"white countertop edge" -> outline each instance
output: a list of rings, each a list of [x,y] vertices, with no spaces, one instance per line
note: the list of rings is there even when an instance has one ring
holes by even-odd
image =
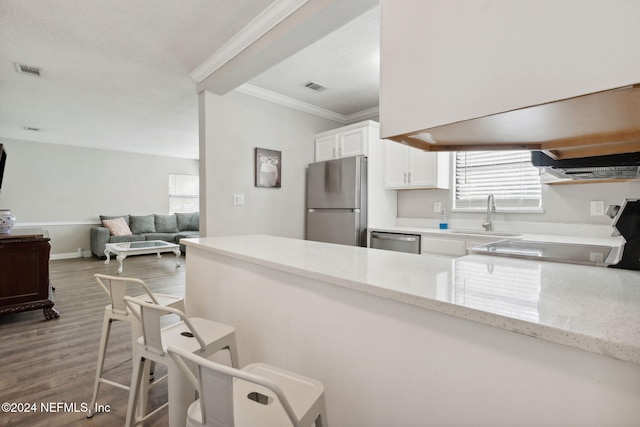
[[[206,242],[205,238],[181,239],[181,243],[209,252],[218,254],[304,277],[313,279],[395,301],[403,303],[506,330],[528,336],[572,347],[640,365],[640,348],[635,346],[548,326],[451,303],[368,284],[325,273],[300,268],[210,246]]]
[[[605,236],[564,235],[511,231],[497,231],[495,235],[478,230],[451,227],[448,229],[441,230],[437,228],[405,226],[383,226],[381,227],[369,227],[368,232],[375,231],[397,233],[417,234],[443,237],[460,238],[464,236],[491,238],[498,240],[509,239],[539,241],[570,243],[600,245],[605,245],[619,248],[623,246],[625,242],[623,237]],[[498,233],[510,233],[505,236]]]
[[[614,230],[610,224],[563,223],[502,220],[497,219],[493,221],[493,230],[501,232],[508,232],[525,234],[542,235],[562,236],[571,237],[579,236],[587,238],[606,238],[611,237]],[[397,218],[396,224],[370,224],[370,228],[374,228],[379,225],[384,227],[393,226],[426,230],[439,230],[439,219],[405,218]],[[454,218],[449,220],[448,225],[450,229],[464,229],[468,230],[473,229],[482,230],[481,224],[483,219],[475,219],[471,220]],[[607,217],[606,221],[611,222]]]

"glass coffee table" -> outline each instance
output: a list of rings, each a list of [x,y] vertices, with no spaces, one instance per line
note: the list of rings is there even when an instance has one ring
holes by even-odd
[[[181,253],[180,245],[158,240],[152,240],[148,241],[110,243],[106,244],[104,253],[107,258],[105,264],[110,264],[110,254],[114,254],[119,263],[118,273],[122,273],[123,269],[123,262],[126,257],[132,255],[152,254],[156,253],[158,258],[161,258],[161,253],[172,252],[176,255],[176,267],[180,267],[179,257]]]

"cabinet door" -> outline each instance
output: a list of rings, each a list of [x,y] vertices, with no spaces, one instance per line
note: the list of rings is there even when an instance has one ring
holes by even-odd
[[[47,239],[29,240],[7,239],[0,241],[0,308],[20,304],[28,304],[32,302],[46,300],[49,296],[49,260],[50,246]]]
[[[408,147],[408,155],[409,187],[416,188],[430,188],[437,187],[436,179],[437,167],[437,153],[427,152],[412,147]]]
[[[384,162],[385,168],[384,172],[385,184],[385,188],[392,189],[397,189],[408,188],[408,147],[392,141],[384,141]]]
[[[462,256],[466,255],[465,241],[464,239],[446,238],[430,238],[423,235],[421,241],[421,250],[423,254],[431,254],[451,256]]]
[[[338,148],[338,157],[347,157],[359,155],[367,155],[368,128],[361,128],[339,133]]]
[[[315,139],[315,161],[318,162],[333,159],[337,157],[337,150],[338,134],[337,134]]]

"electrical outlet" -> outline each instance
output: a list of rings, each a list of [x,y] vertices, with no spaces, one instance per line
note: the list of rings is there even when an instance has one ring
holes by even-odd
[[[440,213],[442,209],[442,203],[440,202],[434,202],[433,205],[433,212],[436,213]]]
[[[591,216],[603,216],[604,214],[604,201],[591,201],[590,212]]]
[[[237,206],[244,205],[244,194],[234,194],[233,197],[233,204]]]

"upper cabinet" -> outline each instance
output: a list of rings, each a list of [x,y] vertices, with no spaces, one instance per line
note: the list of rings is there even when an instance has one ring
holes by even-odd
[[[320,133],[315,136],[315,162],[359,155],[367,155],[368,151],[368,143],[370,135],[370,123],[374,122],[365,121],[365,122],[358,123],[335,130]],[[378,139],[378,134],[374,136]],[[378,131],[376,126],[376,128],[376,134]]]
[[[449,188],[449,181],[450,159],[449,153],[433,153],[406,146],[392,141],[384,141],[385,189],[429,189],[440,188],[445,189]]]
[[[578,9],[575,2],[515,0],[488,0],[475,2],[466,0],[381,0],[381,85],[380,102],[381,136],[431,151],[508,148],[544,149],[558,158],[623,152],[640,151],[640,87],[629,87],[640,82],[640,49],[628,49],[631,40],[640,40],[639,1],[613,0],[582,0]],[[603,92],[624,87],[628,88],[611,92]]]

